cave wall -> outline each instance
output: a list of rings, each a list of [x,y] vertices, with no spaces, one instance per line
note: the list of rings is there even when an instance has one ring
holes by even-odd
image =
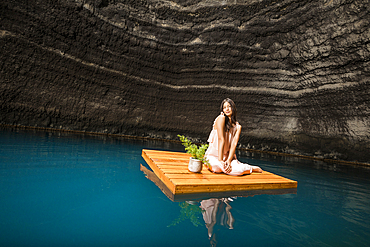
[[[370,6],[369,1],[331,0],[314,1],[212,0],[167,1],[153,0],[40,0],[36,2],[25,0],[4,0],[0,4],[0,123],[5,124],[88,131],[169,139],[177,139],[176,134],[184,134],[205,143],[222,99],[229,97],[237,104],[239,121],[243,127],[239,146],[254,149],[370,163],[370,100]]]

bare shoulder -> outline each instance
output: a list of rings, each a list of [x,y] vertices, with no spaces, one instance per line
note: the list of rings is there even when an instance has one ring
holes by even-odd
[[[225,117],[224,115],[220,115],[216,118],[215,123],[216,130],[217,129],[223,129],[223,128],[225,124]]]
[[[240,122],[236,122],[236,125],[237,129],[241,129],[243,127],[238,123]]]
[[[216,118],[215,122],[216,121],[217,122],[215,123],[220,122],[224,123],[225,121],[225,117],[226,119],[225,115],[221,114]]]

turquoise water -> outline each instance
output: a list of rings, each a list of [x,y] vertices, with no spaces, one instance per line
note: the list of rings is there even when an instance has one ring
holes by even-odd
[[[210,246],[370,246],[370,179],[368,170],[308,160],[240,152],[239,157],[241,161],[260,166],[264,169],[298,181],[298,187],[296,193],[276,195],[266,194],[226,199],[205,198],[201,201],[172,201],[151,181],[140,170],[140,164],[146,164],[141,155],[142,148],[179,151],[183,150],[181,144],[143,140],[133,140],[101,136],[93,136],[32,131],[12,130],[2,128],[0,132],[0,246]],[[200,206],[218,209],[213,221],[202,215],[211,211],[201,211]],[[205,221],[216,223],[206,225]]]

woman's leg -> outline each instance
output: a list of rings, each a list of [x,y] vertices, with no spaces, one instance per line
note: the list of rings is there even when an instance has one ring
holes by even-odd
[[[257,172],[261,174],[262,170],[261,168],[257,166],[253,166],[246,164],[242,163],[236,159],[235,159],[231,162],[232,170],[228,173],[224,171],[222,163],[218,160],[218,158],[214,156],[208,155],[206,157],[211,167],[211,171],[215,173],[221,173],[223,172],[229,175],[237,176],[249,174],[253,172]]]
[[[243,175],[250,174],[253,172],[257,172],[261,173],[262,171],[262,169],[260,167],[256,166],[252,166],[241,162],[235,159],[231,162],[232,170],[230,173],[227,174],[237,176]]]
[[[206,158],[208,161],[211,167],[211,168],[208,167],[212,172],[217,173],[221,173],[223,172],[221,168],[222,167],[222,163],[219,161],[217,157],[211,155],[207,155],[209,156],[206,156]]]

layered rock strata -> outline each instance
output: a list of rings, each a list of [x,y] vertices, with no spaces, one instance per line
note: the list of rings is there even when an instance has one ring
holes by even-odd
[[[25,0],[5,0],[0,3],[0,123],[7,124],[77,130],[171,139],[177,139],[176,134],[184,134],[205,143],[215,117],[219,114],[219,104],[226,97],[232,98],[238,106],[238,119],[243,128],[239,146],[248,148],[370,163],[370,95],[370,6],[369,1],[331,0],[316,1],[198,0],[134,0],[41,0],[36,2]]]

